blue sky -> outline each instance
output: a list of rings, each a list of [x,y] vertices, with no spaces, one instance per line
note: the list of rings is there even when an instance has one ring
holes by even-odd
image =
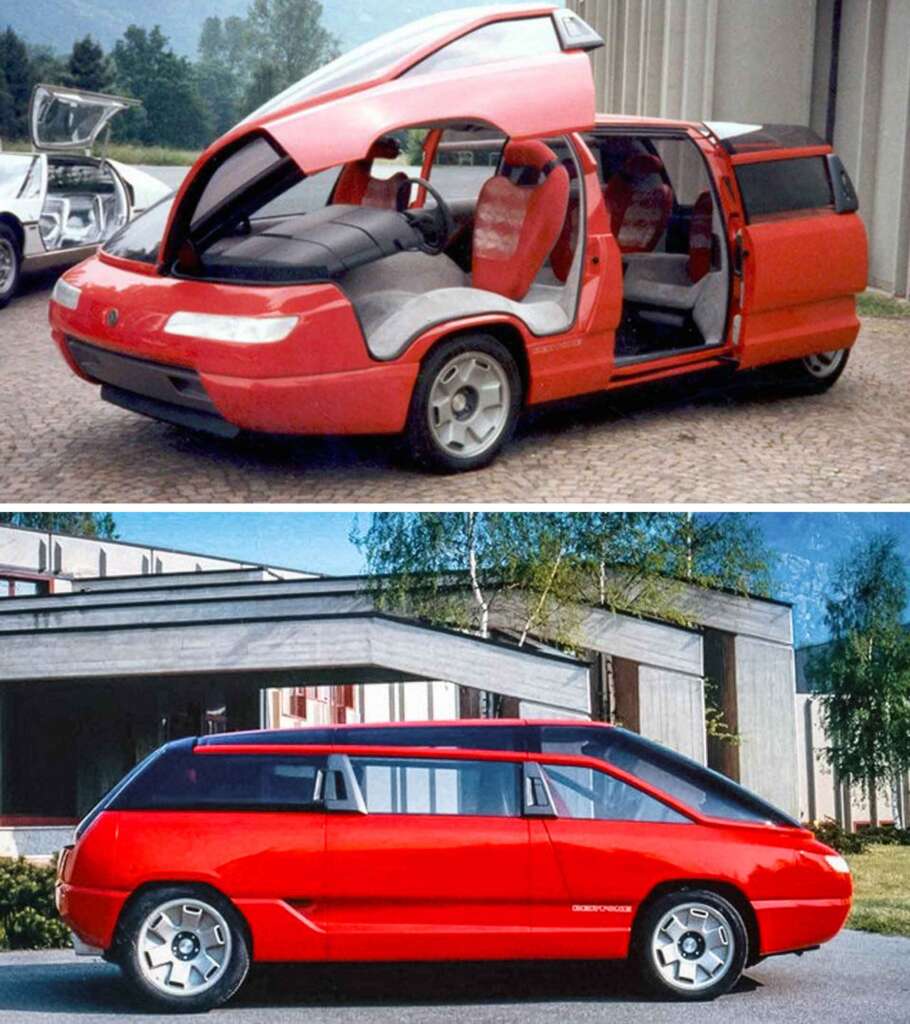
[[[369,513],[335,512],[237,512],[116,513],[120,539],[335,575],[354,574],[363,570],[363,559],[348,537],[356,518],[365,529]],[[885,528],[898,535],[902,552],[910,565],[910,514],[881,512],[774,512],[754,514],[769,544],[777,554],[774,578],[774,596],[794,603],[794,623],[798,645],[825,639],[824,602],[832,569],[855,541]]]

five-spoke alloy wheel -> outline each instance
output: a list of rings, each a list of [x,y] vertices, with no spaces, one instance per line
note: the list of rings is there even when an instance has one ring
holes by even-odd
[[[797,360],[781,364],[775,368],[781,378],[795,384],[802,390],[813,392],[822,392],[831,387],[839,378],[846,367],[850,352],[849,348],[816,353]]]
[[[521,403],[521,377],[511,353],[499,340],[485,335],[468,335],[444,343],[432,352],[425,362],[415,388],[407,429],[408,440],[413,454],[420,463],[447,472],[479,468],[492,460],[513,433]]]
[[[729,990],[738,980],[747,958],[748,938],[741,916],[733,905],[714,892],[682,890],[659,898],[645,912],[637,925],[635,949],[639,970],[648,988],[657,993],[690,1000],[709,999]]]
[[[215,893],[193,887],[168,887],[145,892],[128,908],[120,925],[118,959],[126,975],[146,996],[169,1009],[201,1011],[220,1005],[232,995],[243,981],[249,966],[249,953],[240,917],[230,903]]]

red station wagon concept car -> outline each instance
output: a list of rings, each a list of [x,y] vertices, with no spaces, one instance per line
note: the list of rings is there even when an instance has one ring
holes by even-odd
[[[509,438],[523,407],[711,368],[749,369],[772,364],[809,391],[827,388],[840,376],[858,332],[854,295],[867,284],[867,241],[852,183],[832,149],[808,129],[777,125],[696,123],[596,115],[589,52],[604,41],[570,11],[531,5],[449,11],[380,38],[307,77],[245,120],[201,155],[176,195],[137,220],[59,282],[49,308],[53,335],[72,371],[101,387],[102,398],[136,412],[231,438],[242,430],[290,434],[401,434],[419,463],[446,472],[488,464]]]
[[[846,862],[792,819],[732,781],[631,732],[601,724],[500,720],[234,733],[175,741],[158,750],[123,779],[80,823],[58,866],[57,904],[80,952],[101,954],[118,965],[141,992],[170,1009],[205,1010],[227,1000],[244,980],[250,961],[362,961],[574,959],[631,959],[652,991],[685,999],[708,999],[731,989],[745,967],[771,955],[809,950],[838,933],[851,907],[852,883]]]

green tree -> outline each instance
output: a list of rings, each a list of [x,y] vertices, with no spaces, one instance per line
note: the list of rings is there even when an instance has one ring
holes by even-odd
[[[200,95],[208,110],[214,133],[217,137],[228,131],[239,120],[240,100],[247,78],[244,71],[243,44],[245,37],[245,30],[242,19],[230,18],[223,22],[217,15],[205,18],[199,41],[196,71]]]
[[[15,120],[13,99],[9,89],[4,69],[0,65],[0,139],[13,137]]]
[[[69,80],[72,85],[79,88],[97,92],[104,92],[110,88],[112,81],[112,68],[101,46],[88,35],[73,44],[67,67]]]
[[[594,603],[618,611],[687,621],[680,582],[706,587],[730,587],[748,593],[767,584],[771,556],[753,524],[733,515],[692,517],[679,513],[457,513],[373,513],[367,532],[351,534],[376,579],[375,596],[383,608],[413,611],[432,621],[470,628],[485,636],[498,609],[505,604],[522,641],[537,631],[571,647],[574,627],[573,607]]]
[[[31,64],[26,43],[8,26],[0,36],[0,65],[5,77],[11,104],[11,112],[8,117],[8,138],[22,138],[28,135],[27,115],[31,91],[33,82]]]
[[[29,96],[35,84],[41,83],[65,85],[69,83],[69,77],[66,63],[54,49],[47,45],[33,45],[28,45],[30,83]]]
[[[882,532],[855,546],[834,572],[832,595],[826,604],[826,621],[831,639],[807,665],[807,674],[814,690],[820,693],[829,746],[827,752],[829,763],[842,778],[867,781],[872,824],[878,824],[877,788],[910,768],[910,638],[902,623],[908,595],[908,574],[893,535]]]
[[[244,104],[246,111],[253,109],[293,83],[336,57],[340,53],[338,40],[322,25],[323,6],[318,0],[252,0],[246,18],[246,42],[252,73]]]
[[[115,122],[115,131],[119,138],[149,145],[166,145],[189,148],[207,144],[211,140],[212,124],[200,95],[195,70],[188,60],[175,54],[158,26],[149,31],[132,24],[116,43],[113,52],[117,88],[126,94],[141,99],[143,106],[137,110],[124,112]]]
[[[92,538],[107,539],[117,539],[117,532],[114,517],[109,513],[73,512],[10,512],[0,514],[0,525],[9,525],[50,532],[57,532]]]

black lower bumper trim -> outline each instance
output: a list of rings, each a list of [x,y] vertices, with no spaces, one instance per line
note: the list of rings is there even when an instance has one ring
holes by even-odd
[[[231,440],[239,435],[240,429],[215,413],[210,413],[179,406],[110,385],[106,384],[101,387],[101,397],[106,401],[123,409],[165,422]]]

